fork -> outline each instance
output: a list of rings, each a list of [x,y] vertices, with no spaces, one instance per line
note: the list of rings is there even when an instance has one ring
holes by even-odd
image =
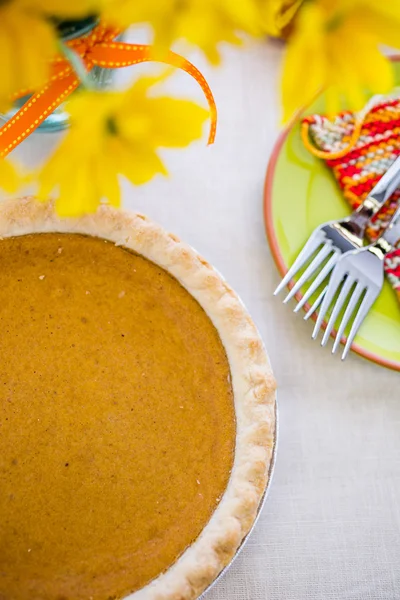
[[[312,336],[315,340],[327,312],[335,296],[339,292],[337,299],[334,303],[330,317],[320,345],[325,346],[342,309],[345,309],[337,332],[332,351],[334,354],[339,345],[345,329],[349,323],[352,316],[356,312],[341,359],[345,359],[355,336],[367,314],[381,292],[384,280],[384,260],[386,255],[394,250],[394,246],[400,238],[400,205],[385,232],[372,244],[362,248],[348,252],[340,258],[333,270],[321,306]],[[356,310],[358,303],[360,307]]]
[[[292,265],[273,294],[277,295],[312,257],[318,251],[311,262],[286,296],[283,302],[287,303],[305,283],[314,276],[314,279],[302,298],[295,307],[294,312],[298,312],[301,308],[329,275],[342,255],[347,252],[363,247],[366,228],[371,218],[379,211],[382,206],[400,184],[400,155],[392,164],[359,207],[350,216],[343,219],[324,223],[315,229]],[[305,318],[309,317],[322,302],[326,288],[321,293]],[[322,266],[320,272],[315,275],[316,271]]]

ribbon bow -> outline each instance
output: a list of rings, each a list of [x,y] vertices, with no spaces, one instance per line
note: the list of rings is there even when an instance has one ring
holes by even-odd
[[[154,55],[154,49],[149,45],[124,43],[115,40],[120,31],[115,28],[100,24],[93,29],[91,33],[85,36],[67,41],[67,45],[80,56],[88,72],[95,66],[106,68],[119,68],[149,61],[158,61],[182,69],[193,77],[201,87],[209,105],[211,122],[208,144],[212,144],[215,138],[217,115],[215,100],[208,84],[201,72],[191,63],[181,56],[171,51],[160,57]],[[79,85],[80,81],[68,60],[60,54],[51,61],[51,76],[48,83],[40,90],[33,94],[27,101],[4,126],[0,128],[0,157],[4,157],[36,129]],[[15,100],[32,93],[32,90],[21,90],[11,98]]]

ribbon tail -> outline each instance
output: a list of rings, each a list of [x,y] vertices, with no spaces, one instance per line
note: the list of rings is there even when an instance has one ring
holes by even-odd
[[[35,130],[79,85],[79,81],[74,73],[63,79],[55,81],[32,96],[21,108],[4,126],[0,128],[0,157],[4,157],[9,154],[12,150]]]
[[[200,86],[207,100],[209,106],[211,123],[208,141],[208,144],[212,144],[215,140],[217,120],[217,110],[215,100],[211,90],[206,80],[200,71],[191,63],[183,57],[171,51],[164,55],[159,56],[154,54],[154,49],[148,45],[142,45],[113,42],[107,42],[95,46],[90,54],[90,61],[94,64],[104,68],[116,68],[128,66],[144,62],[153,61],[164,63],[181,69],[193,77]]]

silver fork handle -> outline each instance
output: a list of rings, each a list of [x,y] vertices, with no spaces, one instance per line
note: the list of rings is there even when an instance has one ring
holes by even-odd
[[[400,205],[399,205],[390,223],[387,227],[385,231],[381,237],[387,242],[393,247],[400,239]]]
[[[369,219],[376,214],[400,184],[400,156],[398,156],[389,168],[384,174],[358,209],[358,212],[366,212]]]

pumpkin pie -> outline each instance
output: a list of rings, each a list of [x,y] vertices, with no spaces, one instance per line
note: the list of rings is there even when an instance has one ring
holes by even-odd
[[[253,524],[268,478],[275,436],[275,383],[263,345],[243,305],[217,272],[191,248],[142,215],[102,207],[96,214],[77,219],[58,219],[51,204],[27,199],[4,202],[0,208],[0,479],[0,600],[108,600],[128,597],[139,600],[188,600],[198,597],[230,560]]]

